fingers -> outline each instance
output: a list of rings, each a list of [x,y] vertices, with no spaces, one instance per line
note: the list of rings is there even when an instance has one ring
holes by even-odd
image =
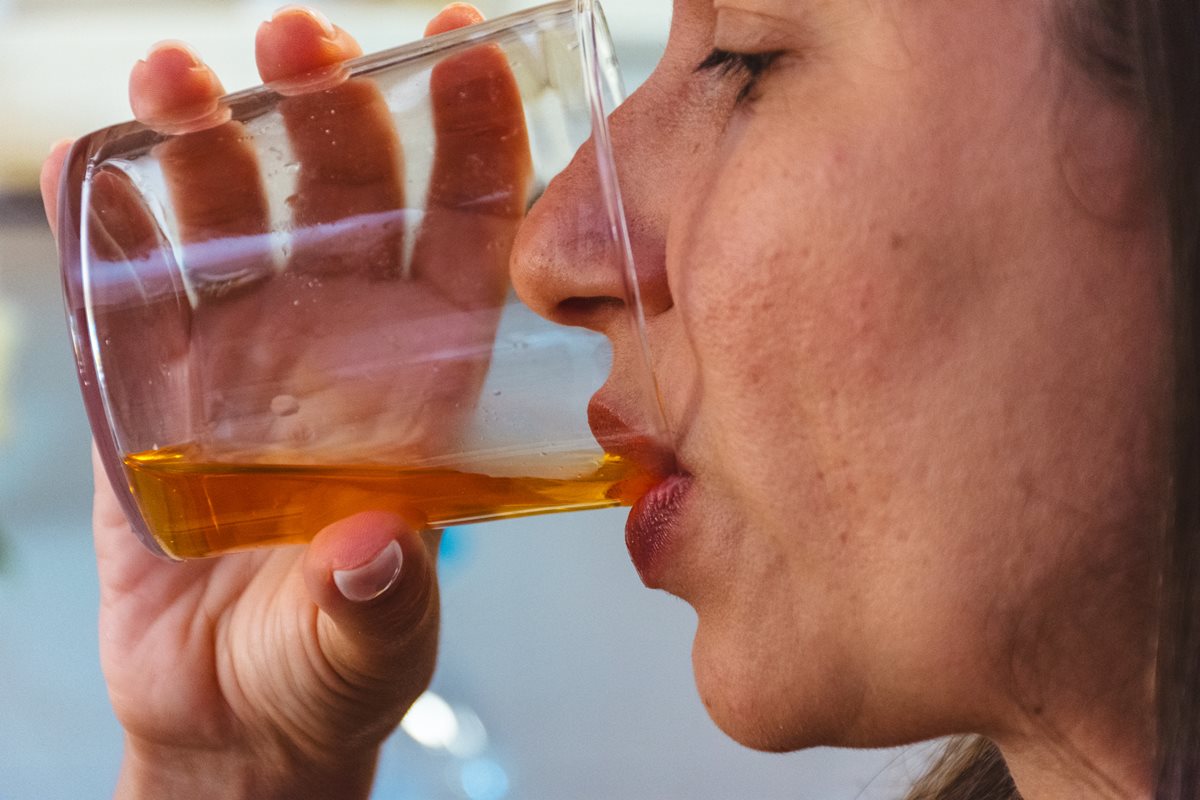
[[[95,483],[95,493],[92,497],[92,530],[95,536],[96,558],[101,567],[102,591],[114,590],[123,591],[145,585],[153,571],[162,569],[163,561],[138,543],[108,477],[95,443],[92,443],[91,452],[92,479]]]
[[[123,172],[115,168],[103,167],[91,178],[91,201],[86,221],[91,256],[101,262],[129,262],[146,258],[159,247],[155,223],[148,213],[138,191]]]
[[[299,170],[289,202],[295,229],[289,266],[292,271],[339,273],[364,270],[377,277],[396,277],[401,272],[404,250],[404,197],[400,145],[385,98],[372,81],[350,80],[320,91],[312,91],[284,98],[279,107]],[[257,60],[264,80],[276,79],[333,64],[362,53],[356,42],[322,17],[297,6],[284,9],[260,28],[256,42]],[[371,224],[355,224],[356,218],[373,217]]]
[[[483,14],[471,4],[463,2],[455,2],[448,5],[429,22],[423,34],[427,37],[432,36],[485,21]]]
[[[218,102],[224,90],[217,76],[194,52],[178,42],[163,42],[135,67],[130,79],[130,100],[138,119],[145,124],[168,133],[180,133],[157,147],[155,153],[161,163],[185,249],[183,265],[201,295],[225,293],[232,282],[271,274],[275,268],[272,244],[266,234],[270,229],[268,201],[253,143],[240,123],[222,122],[225,111]],[[259,29],[256,48],[263,80],[276,80],[361,54],[358,45],[343,32],[325,35],[333,27],[299,8],[283,9]],[[221,246],[198,247],[207,242],[221,242]]]
[[[324,92],[288,97],[279,106],[299,169],[293,194],[288,200],[295,232],[289,268],[298,272],[346,273],[361,270],[379,278],[400,276],[404,252],[404,193],[399,140],[383,95],[373,82],[362,80],[351,80]]]
[[[130,103],[139,121],[148,126],[175,135],[155,147],[154,153],[162,168],[184,246],[183,265],[202,294],[207,285],[222,287],[230,276],[270,272],[273,262],[268,242],[262,235],[268,229],[268,206],[255,153],[239,122],[225,122],[229,112],[218,102],[225,90],[214,72],[183,43],[168,41],[155,46],[146,58],[134,65],[129,81]],[[234,238],[243,242],[239,248],[205,249],[194,247],[202,242]]]
[[[219,99],[224,93],[224,88],[214,72],[189,48],[181,42],[165,41],[154,46],[146,58],[137,62],[131,72],[129,82],[129,95],[131,107],[137,119],[149,127],[168,132],[175,132],[186,129],[200,129],[220,121]]]
[[[530,162],[519,94],[502,52],[482,46],[441,63],[433,72],[431,88],[438,143],[422,234],[413,258],[419,272],[439,285],[445,295],[470,307],[497,305],[507,289],[507,252],[527,199]],[[395,277],[403,273],[405,219],[402,160],[399,143],[385,99],[373,82],[352,80],[325,90],[285,98],[279,105],[299,169],[289,203],[294,229],[289,266],[293,272],[366,270],[375,277]],[[223,290],[229,274],[240,276],[272,270],[267,200],[252,145],[237,123],[220,124],[222,83],[192,51],[177,42],[164,42],[135,67],[130,82],[131,103],[142,122],[165,131],[195,130],[167,141],[158,150],[184,244],[238,238],[238,258],[221,251],[222,274],[211,276],[213,285]],[[333,65],[362,53],[356,41],[317,13],[292,5],[261,26],[256,37],[256,59],[264,81],[277,81]],[[480,21],[483,17],[468,4],[453,4],[431,22],[426,33],[435,34]],[[192,248],[183,268],[203,282],[205,274],[195,264],[214,248]],[[490,243],[482,253],[478,241]]]
[[[362,55],[361,46],[343,30],[333,25],[319,12],[297,6],[288,6],[276,12],[272,19],[262,24],[257,31],[255,44],[256,60],[261,78],[267,83],[299,75]]]
[[[380,684],[411,688],[410,702],[424,688],[430,678],[438,624],[438,596],[434,560],[421,535],[411,530],[399,516],[382,512],[367,512],[350,517],[325,528],[308,547],[303,565],[305,582],[311,597],[323,613],[318,622],[322,652],[342,677],[359,688],[374,688]]]
[[[40,174],[40,190],[46,217],[52,232],[56,237],[58,230],[58,187],[66,159],[73,141],[65,139],[54,144],[49,154],[43,163]]]
[[[439,287],[446,298],[466,308],[499,305],[507,290],[507,263],[512,240],[526,207],[532,167],[523,106],[517,84],[502,50],[489,45],[476,47],[440,62],[432,72],[430,86],[437,146],[430,182],[426,214],[414,252],[414,273]],[[438,33],[482,20],[482,15],[470,6],[455,3],[431,22],[426,33]]]
[[[273,254],[265,234],[269,228],[269,206],[255,150],[240,122],[229,122],[219,126],[170,138],[155,148],[171,197],[181,240],[187,246],[218,239],[237,240],[238,244],[219,249],[184,248],[184,266],[194,283],[209,284],[220,290],[231,276],[268,275],[273,271]]]

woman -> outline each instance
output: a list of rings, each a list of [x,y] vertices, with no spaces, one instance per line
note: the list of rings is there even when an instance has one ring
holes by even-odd
[[[676,0],[670,42],[657,71],[612,119],[655,359],[681,466],[630,519],[628,543],[644,582],[685,598],[699,614],[693,660],[700,693],[716,724],[741,743],[761,749],[888,746],[956,733],[987,737],[959,747],[913,794],[937,798],[1200,797],[1196,648],[1197,486],[1195,306],[1200,60],[1200,9],[1193,0],[1032,0],[992,2]],[[350,797],[367,794],[378,746],[431,675],[438,621],[432,558],[419,536],[389,516],[364,514],[324,530],[309,548],[166,567],[134,547],[114,501],[98,481],[96,536],[102,587],[102,657],[115,708],[128,736],[119,796]],[[619,293],[555,221],[571,207],[573,182],[564,175],[536,205],[513,248],[512,279],[526,301],[551,319],[608,331]],[[221,91],[218,79],[186,49],[167,43],[133,68],[130,99],[141,120],[157,126],[201,115]],[[288,7],[261,28],[255,45],[262,78],[270,80],[359,54],[353,39],[312,12]],[[451,6],[430,27],[442,31],[478,19],[468,7]],[[65,152],[54,149],[43,182],[53,187]]]

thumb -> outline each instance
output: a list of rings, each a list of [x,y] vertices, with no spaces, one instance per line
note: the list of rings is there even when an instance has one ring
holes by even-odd
[[[303,566],[306,588],[320,610],[317,632],[322,653],[344,681],[368,690],[382,684],[391,692],[401,692],[410,701],[426,688],[432,674],[436,654],[438,625],[438,594],[434,558],[425,539],[396,514],[369,511],[342,520],[323,529],[308,547]]]
[[[58,223],[58,188],[65,161],[73,141],[64,138],[53,145],[41,169],[40,178],[40,190],[46,217],[53,234],[57,235]]]

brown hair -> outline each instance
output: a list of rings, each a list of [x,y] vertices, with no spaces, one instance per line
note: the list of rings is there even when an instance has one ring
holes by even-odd
[[[933,767],[910,791],[906,800],[1020,800],[1020,796],[999,750],[989,741],[981,737],[962,737],[951,742]]]
[[[1174,363],[1174,426],[1170,525],[1147,535],[1163,535],[1156,684],[1157,768],[1154,800],[1195,800],[1200,797],[1200,339],[1200,173],[1200,0],[1066,0],[1061,17],[1066,44],[1081,66],[1122,102],[1131,103],[1142,112],[1149,136],[1170,235]],[[1019,800],[1019,795],[997,747],[983,738],[953,740],[931,771],[910,792],[907,800]]]

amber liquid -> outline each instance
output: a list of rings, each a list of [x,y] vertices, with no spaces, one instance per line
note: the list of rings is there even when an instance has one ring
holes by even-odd
[[[339,466],[224,463],[197,457],[194,448],[184,446],[137,453],[124,458],[131,486],[152,534],[168,554],[180,558],[202,557],[266,545],[306,542],[329,523],[362,511],[383,510],[401,514],[418,526],[434,527],[563,511],[630,505],[648,489],[652,479],[618,456],[580,453],[552,454],[538,458],[538,472],[572,475],[566,478],[492,476],[480,471],[443,467]]]

